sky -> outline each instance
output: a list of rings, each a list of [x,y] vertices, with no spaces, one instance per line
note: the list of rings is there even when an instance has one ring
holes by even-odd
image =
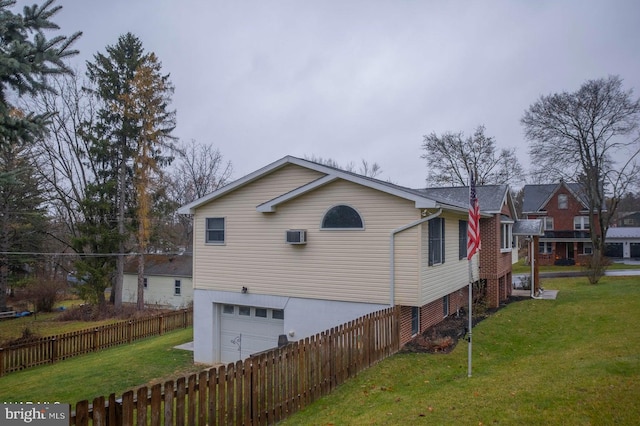
[[[381,179],[413,188],[424,187],[428,164],[421,158],[423,138],[428,133],[460,132],[470,136],[478,125],[485,125],[485,134],[494,137],[498,148],[515,148],[519,159],[527,169],[530,162],[520,120],[525,110],[542,95],[576,90],[587,80],[619,75],[625,88],[640,96],[640,4],[637,0],[443,1],[324,1],[56,0],[63,8],[53,19],[61,28],[58,34],[84,33],[75,46],[81,52],[71,62],[84,73],[84,64],[128,31],[138,36],[147,52],[155,52],[175,87],[172,106],[177,112],[176,138],[215,146],[233,166],[235,180],[285,156],[333,158],[339,165],[358,164],[363,160],[381,165]],[[35,2],[19,0],[17,10]]]

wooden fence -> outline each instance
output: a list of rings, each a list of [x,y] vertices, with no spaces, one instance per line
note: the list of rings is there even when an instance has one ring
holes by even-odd
[[[123,321],[88,329],[35,339],[27,342],[0,349],[0,377],[8,373],[39,365],[51,363],[79,355],[96,351],[148,337],[161,334],[165,332],[190,326],[193,322],[193,310],[185,309],[144,318]]]
[[[92,404],[85,400],[76,404],[70,418],[70,426],[138,425],[271,425],[285,418],[330,392],[337,386],[365,369],[399,350],[399,308],[389,308],[308,338],[228,365],[214,368],[176,380],[128,391],[119,398],[114,395],[94,399]]]

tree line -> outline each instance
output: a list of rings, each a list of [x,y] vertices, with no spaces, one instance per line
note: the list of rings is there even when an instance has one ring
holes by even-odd
[[[175,110],[170,109],[174,87],[155,53],[146,51],[135,34],[127,33],[88,60],[84,72],[70,69],[65,61],[79,52],[71,47],[82,34],[46,36],[59,29],[52,19],[61,8],[51,0],[25,8],[22,13],[12,12],[15,0],[0,1],[0,27],[2,31],[0,57],[0,309],[6,309],[8,291],[26,276],[66,278],[70,273],[80,284],[78,288],[81,297],[93,303],[105,303],[105,289],[112,286],[112,303],[120,307],[126,254],[136,253],[138,263],[138,309],[144,307],[144,254],[157,252],[170,253],[188,250],[191,243],[191,224],[189,218],[176,215],[176,208],[226,184],[234,172],[231,165],[213,145],[179,141],[172,133],[175,127]]]
[[[140,39],[130,32],[119,37],[116,43],[95,54],[83,70],[72,70],[66,61],[79,53],[71,47],[81,35],[80,31],[68,36],[56,34],[59,28],[52,20],[62,7],[49,0],[14,13],[15,0],[0,0],[0,231],[0,310],[6,309],[8,291],[24,276],[66,277],[70,273],[83,284],[78,287],[82,297],[96,304],[106,303],[103,290],[112,286],[111,303],[120,306],[126,254],[138,255],[138,309],[144,307],[144,255],[148,253],[172,253],[189,249],[193,237],[190,218],[177,215],[175,209],[227,183],[232,178],[233,167],[213,145],[179,140],[173,135],[176,111],[170,107],[174,88],[155,52],[146,52]],[[582,182],[591,206],[591,221],[597,213],[603,236],[620,203],[638,185],[638,172],[640,101],[624,88],[618,76],[586,81],[577,91],[542,96],[524,112],[521,122],[533,167],[528,177],[513,148],[498,149],[494,138],[486,135],[482,124],[468,137],[462,131],[425,134],[422,145],[429,186],[465,185],[471,172],[479,184],[519,184],[528,179],[538,183],[562,180]],[[333,160],[313,156],[309,160],[376,178],[381,172],[381,166],[363,159],[358,168],[353,162],[342,168]],[[596,271],[601,271],[605,240],[592,233]]]

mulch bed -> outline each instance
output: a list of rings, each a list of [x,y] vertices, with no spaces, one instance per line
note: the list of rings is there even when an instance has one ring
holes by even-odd
[[[399,353],[439,353],[443,354],[450,353],[456,346],[460,339],[465,338],[468,325],[468,317],[463,309],[460,314],[454,314],[449,316],[439,323],[427,329],[421,334],[416,335],[412,340],[403,346]],[[501,304],[500,308],[485,310],[479,315],[474,314],[473,322],[473,326],[491,315],[508,304],[518,301],[528,299],[525,297],[520,297],[512,296]]]

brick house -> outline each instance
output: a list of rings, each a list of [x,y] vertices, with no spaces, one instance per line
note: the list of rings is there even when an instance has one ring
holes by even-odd
[[[600,232],[597,222],[597,213],[595,227],[590,224],[588,203],[580,184],[561,181],[557,184],[524,185],[523,214],[526,219],[539,219],[543,222],[544,236],[539,239],[538,255],[539,265],[574,264],[585,265],[592,253],[591,232]]]

